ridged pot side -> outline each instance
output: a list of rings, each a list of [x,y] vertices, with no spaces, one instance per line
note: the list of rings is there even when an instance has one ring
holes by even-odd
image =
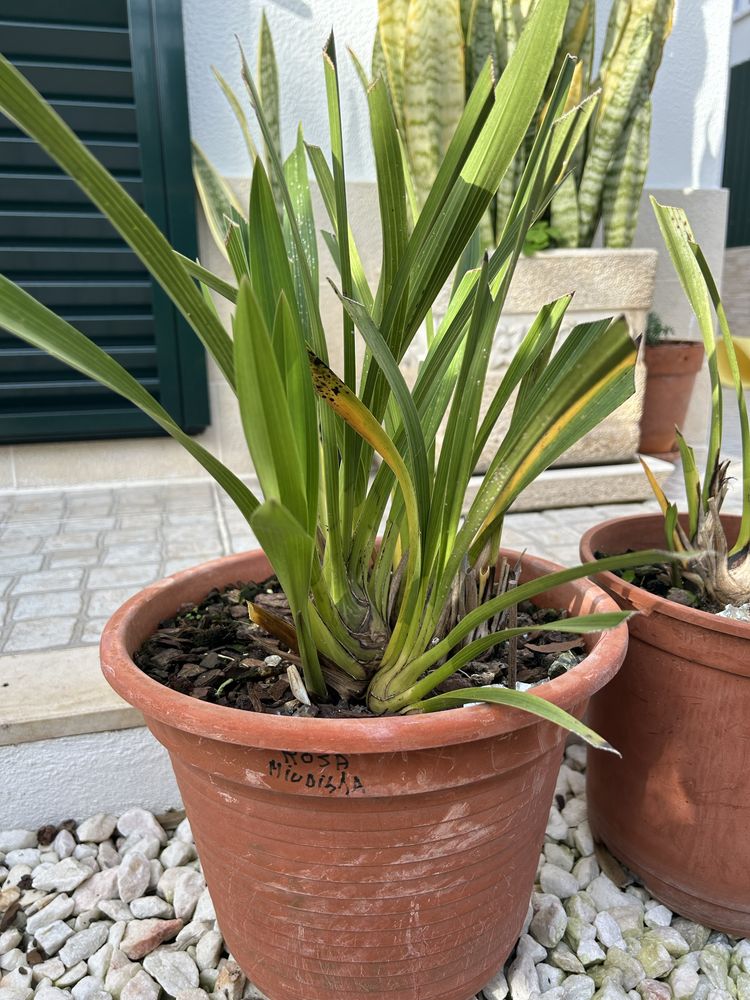
[[[622,606],[642,612],[630,621],[630,641],[625,663],[614,681],[591,700],[587,721],[621,750],[622,759],[591,753],[587,771],[588,814],[593,834],[644,881],[649,890],[676,912],[708,926],[739,936],[750,936],[750,729],[750,625],[681,606],[632,586],[606,572],[595,578]],[[594,527],[581,539],[581,558],[592,559],[596,551],[608,554],[663,544],[663,520],[659,514],[616,519]],[[736,537],[740,518],[724,517],[729,537]]]
[[[112,687],[144,713],[148,727],[169,751],[226,943],[246,973],[273,1000],[349,1000],[374,996],[397,1000],[469,1000],[495,973],[512,950],[525,917],[564,744],[564,731],[529,715],[497,706],[478,706],[425,716],[349,720],[293,719],[254,714],[204,703],[160,686],[137,668],[130,655],[160,622],[186,603],[202,599],[212,587],[268,577],[270,568],[261,551],[206,563],[149,587],[124,605],[107,624],[101,646],[103,670]],[[588,656],[569,673],[543,686],[544,697],[581,716],[591,695],[615,674],[624,656],[628,630],[623,626],[590,642]],[[610,597],[583,580],[543,595],[538,602],[577,614],[615,609]],[[526,579],[553,570],[551,563],[523,555],[523,571]]]
[[[671,459],[677,449],[675,427],[682,428],[686,417],[696,378],[701,368],[705,349],[701,342],[666,341],[656,345],[646,345],[644,354],[647,373],[645,393],[640,425],[640,438],[639,451],[644,454]]]

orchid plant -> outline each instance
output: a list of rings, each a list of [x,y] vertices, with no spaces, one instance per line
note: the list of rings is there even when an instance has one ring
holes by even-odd
[[[683,591],[680,599],[705,598],[718,605],[740,606],[750,602],[750,429],[740,370],[728,321],[715,279],[682,209],[662,205],[652,198],[652,204],[668,251],[701,330],[711,383],[711,414],[705,471],[701,480],[694,451],[677,428],[687,503],[687,519],[681,524],[676,505],[668,500],[653,474],[644,462],[644,467],[665,518],[665,530],[668,548],[687,557],[685,564],[672,563],[669,570],[673,585]],[[742,463],[742,513],[738,535],[733,545],[728,542],[720,513],[729,487],[729,462],[721,458],[723,403],[717,351],[717,340],[714,316],[717,321],[736,395],[741,433]]]
[[[332,157],[299,139],[285,162],[279,155],[278,128],[242,54],[242,74],[267,150],[268,171],[249,140],[253,169],[248,211],[239,212],[219,185],[209,191],[213,224],[233,270],[232,282],[181,256],[15,67],[0,57],[0,109],[36,140],[104,213],[181,311],[237,395],[238,411],[263,498],[178,426],[147,390],[97,345],[5,277],[0,277],[0,325],[135,403],[187,449],[233,500],[263,546],[288,600],[288,616],[251,606],[252,617],[298,652],[309,697],[361,699],[374,713],[424,712],[477,701],[507,704],[555,721],[599,746],[607,745],[580,722],[543,698],[507,685],[434,693],[437,687],[471,661],[528,630],[513,623],[516,603],[603,568],[623,568],[663,559],[664,553],[641,552],[521,581],[500,552],[503,521],[512,503],[536,476],[633,393],[636,348],[622,319],[581,323],[552,353],[571,295],[554,300],[538,312],[481,421],[480,406],[494,332],[527,231],[544,212],[563,181],[596,104],[593,99],[569,106],[576,60],[565,59],[539,125],[496,249],[481,259],[474,255],[479,225],[537,115],[564,26],[568,0],[539,0],[498,83],[490,60],[479,74],[431,188],[419,210],[410,190],[401,136],[386,82],[377,77],[367,93],[377,175],[383,254],[378,286],[370,288],[349,224],[336,49],[331,37],[323,53]],[[339,269],[334,282],[342,307],[343,372],[333,373],[319,301],[319,265],[307,163],[311,164],[331,226],[323,236]],[[446,316],[429,335],[428,351],[413,388],[407,387],[398,365],[450,277],[454,288]],[[509,408],[510,426],[465,513],[468,481],[497,419]],[[615,627],[628,615],[615,612],[571,617],[534,628],[580,634]],[[231,331],[221,323],[212,293],[225,299],[232,308]],[[357,336],[365,343],[363,362],[356,365]],[[208,167],[203,175],[210,188],[216,179]],[[445,420],[442,447],[435,441]]]

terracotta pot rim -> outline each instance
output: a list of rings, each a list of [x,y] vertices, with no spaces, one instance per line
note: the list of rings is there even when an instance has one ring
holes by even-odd
[[[671,340],[652,345],[646,344],[644,356],[649,379],[661,385],[661,380],[668,379],[677,393],[677,400],[672,402],[672,407],[676,406],[681,398],[689,399],[693,389],[695,378],[702,367],[705,354],[705,350],[702,341],[685,341]],[[677,417],[678,422],[685,418]]]
[[[215,577],[217,570],[226,569],[226,582],[238,579],[237,570],[253,558],[265,557],[260,548],[246,553],[223,557],[189,568],[150,585],[125,602],[110,618],[102,634],[100,646],[102,669],[109,684],[124,698],[150,718],[198,736],[242,745],[294,751],[357,753],[416,750],[474,741],[514,731],[538,722],[538,717],[502,706],[481,705],[420,716],[337,720],[260,715],[232,708],[208,704],[172,690],[149,677],[134,664],[125,636],[138,632],[136,627],[154,597],[178,590],[187,581]],[[548,701],[567,709],[586,701],[617,672],[626,654],[628,635],[626,623],[598,637],[585,659],[569,672],[540,686],[538,693]],[[597,611],[619,610],[614,600],[592,581],[584,579],[565,585],[582,597],[593,588],[596,592]],[[511,550],[502,550],[514,558],[521,558],[526,568],[538,576],[561,568],[548,560]]]
[[[704,346],[702,341],[698,340],[676,339],[666,339],[654,344],[645,344],[646,350],[658,350],[663,348],[670,349],[677,348],[681,349],[690,348],[694,348],[702,353],[704,352]]]
[[[656,613],[708,631],[721,633],[750,641],[750,624],[720,617],[709,612],[685,606],[651,593],[624,580],[612,572],[605,572],[595,575],[594,579],[601,581],[604,588],[617,594],[639,611],[646,615]],[[635,538],[643,537],[643,529],[664,523],[661,514],[648,513],[637,515],[629,515],[604,521],[588,529],[581,538],[580,547],[581,558],[586,561],[594,561],[594,552],[605,550],[601,541],[608,531],[626,524],[633,524]],[[739,524],[740,516],[727,514],[722,516],[722,521]],[[681,513],[680,518],[685,519],[686,515]]]

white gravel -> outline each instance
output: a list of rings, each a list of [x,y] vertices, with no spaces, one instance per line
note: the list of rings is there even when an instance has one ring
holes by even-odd
[[[0,1000],[158,1000],[164,996],[184,1000],[264,1000],[226,951],[187,820],[173,820],[168,830],[147,810],[133,808],[119,817],[101,814],[44,831],[0,830]],[[586,817],[584,747],[569,746],[559,776],[527,919],[515,952],[476,1000],[699,1000],[750,1000],[750,940],[736,940],[677,916],[634,883],[618,888],[600,868]]]

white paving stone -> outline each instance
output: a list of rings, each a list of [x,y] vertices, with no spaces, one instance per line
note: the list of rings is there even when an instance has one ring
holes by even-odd
[[[34,888],[46,890],[54,890],[69,892],[74,890],[92,875],[92,869],[74,857],[68,857],[55,864],[42,864],[36,870],[32,883]]]
[[[199,987],[199,971],[194,961],[186,952],[173,952],[160,948],[145,957],[143,964],[144,968],[163,989],[173,997],[182,990]]]
[[[0,852],[6,854],[11,851],[26,848],[33,848],[37,846],[37,838],[36,833],[26,830],[20,829],[0,831]]]
[[[80,842],[89,842],[100,843],[109,839],[112,835],[117,825],[117,817],[109,814],[99,813],[83,821],[76,829],[76,836]]]
[[[109,933],[109,924],[103,920],[92,924],[89,928],[79,931],[64,944],[59,953],[59,957],[67,967],[75,966],[81,961],[89,958],[107,941]]]
[[[50,924],[43,926],[35,932],[35,939],[38,944],[48,956],[55,955],[69,938],[73,936],[75,932],[74,928],[70,926],[62,920],[57,920]]]
[[[120,1000],[158,1000],[160,989],[159,985],[141,968],[126,984],[121,991],[120,996]]]
[[[152,813],[144,809],[138,808],[133,808],[120,816],[117,826],[120,833],[125,836],[137,833],[144,837],[150,836],[155,837],[165,846],[167,842],[167,835]]]
[[[75,904],[71,897],[64,893],[52,898],[49,903],[27,918],[26,930],[31,933],[35,933],[40,929],[56,921],[64,921],[74,912]]]
[[[116,881],[121,901],[128,903],[142,896],[145,892],[148,886],[150,878],[150,867],[148,859],[141,853],[135,851],[126,854],[118,868],[112,869],[116,874]]]

